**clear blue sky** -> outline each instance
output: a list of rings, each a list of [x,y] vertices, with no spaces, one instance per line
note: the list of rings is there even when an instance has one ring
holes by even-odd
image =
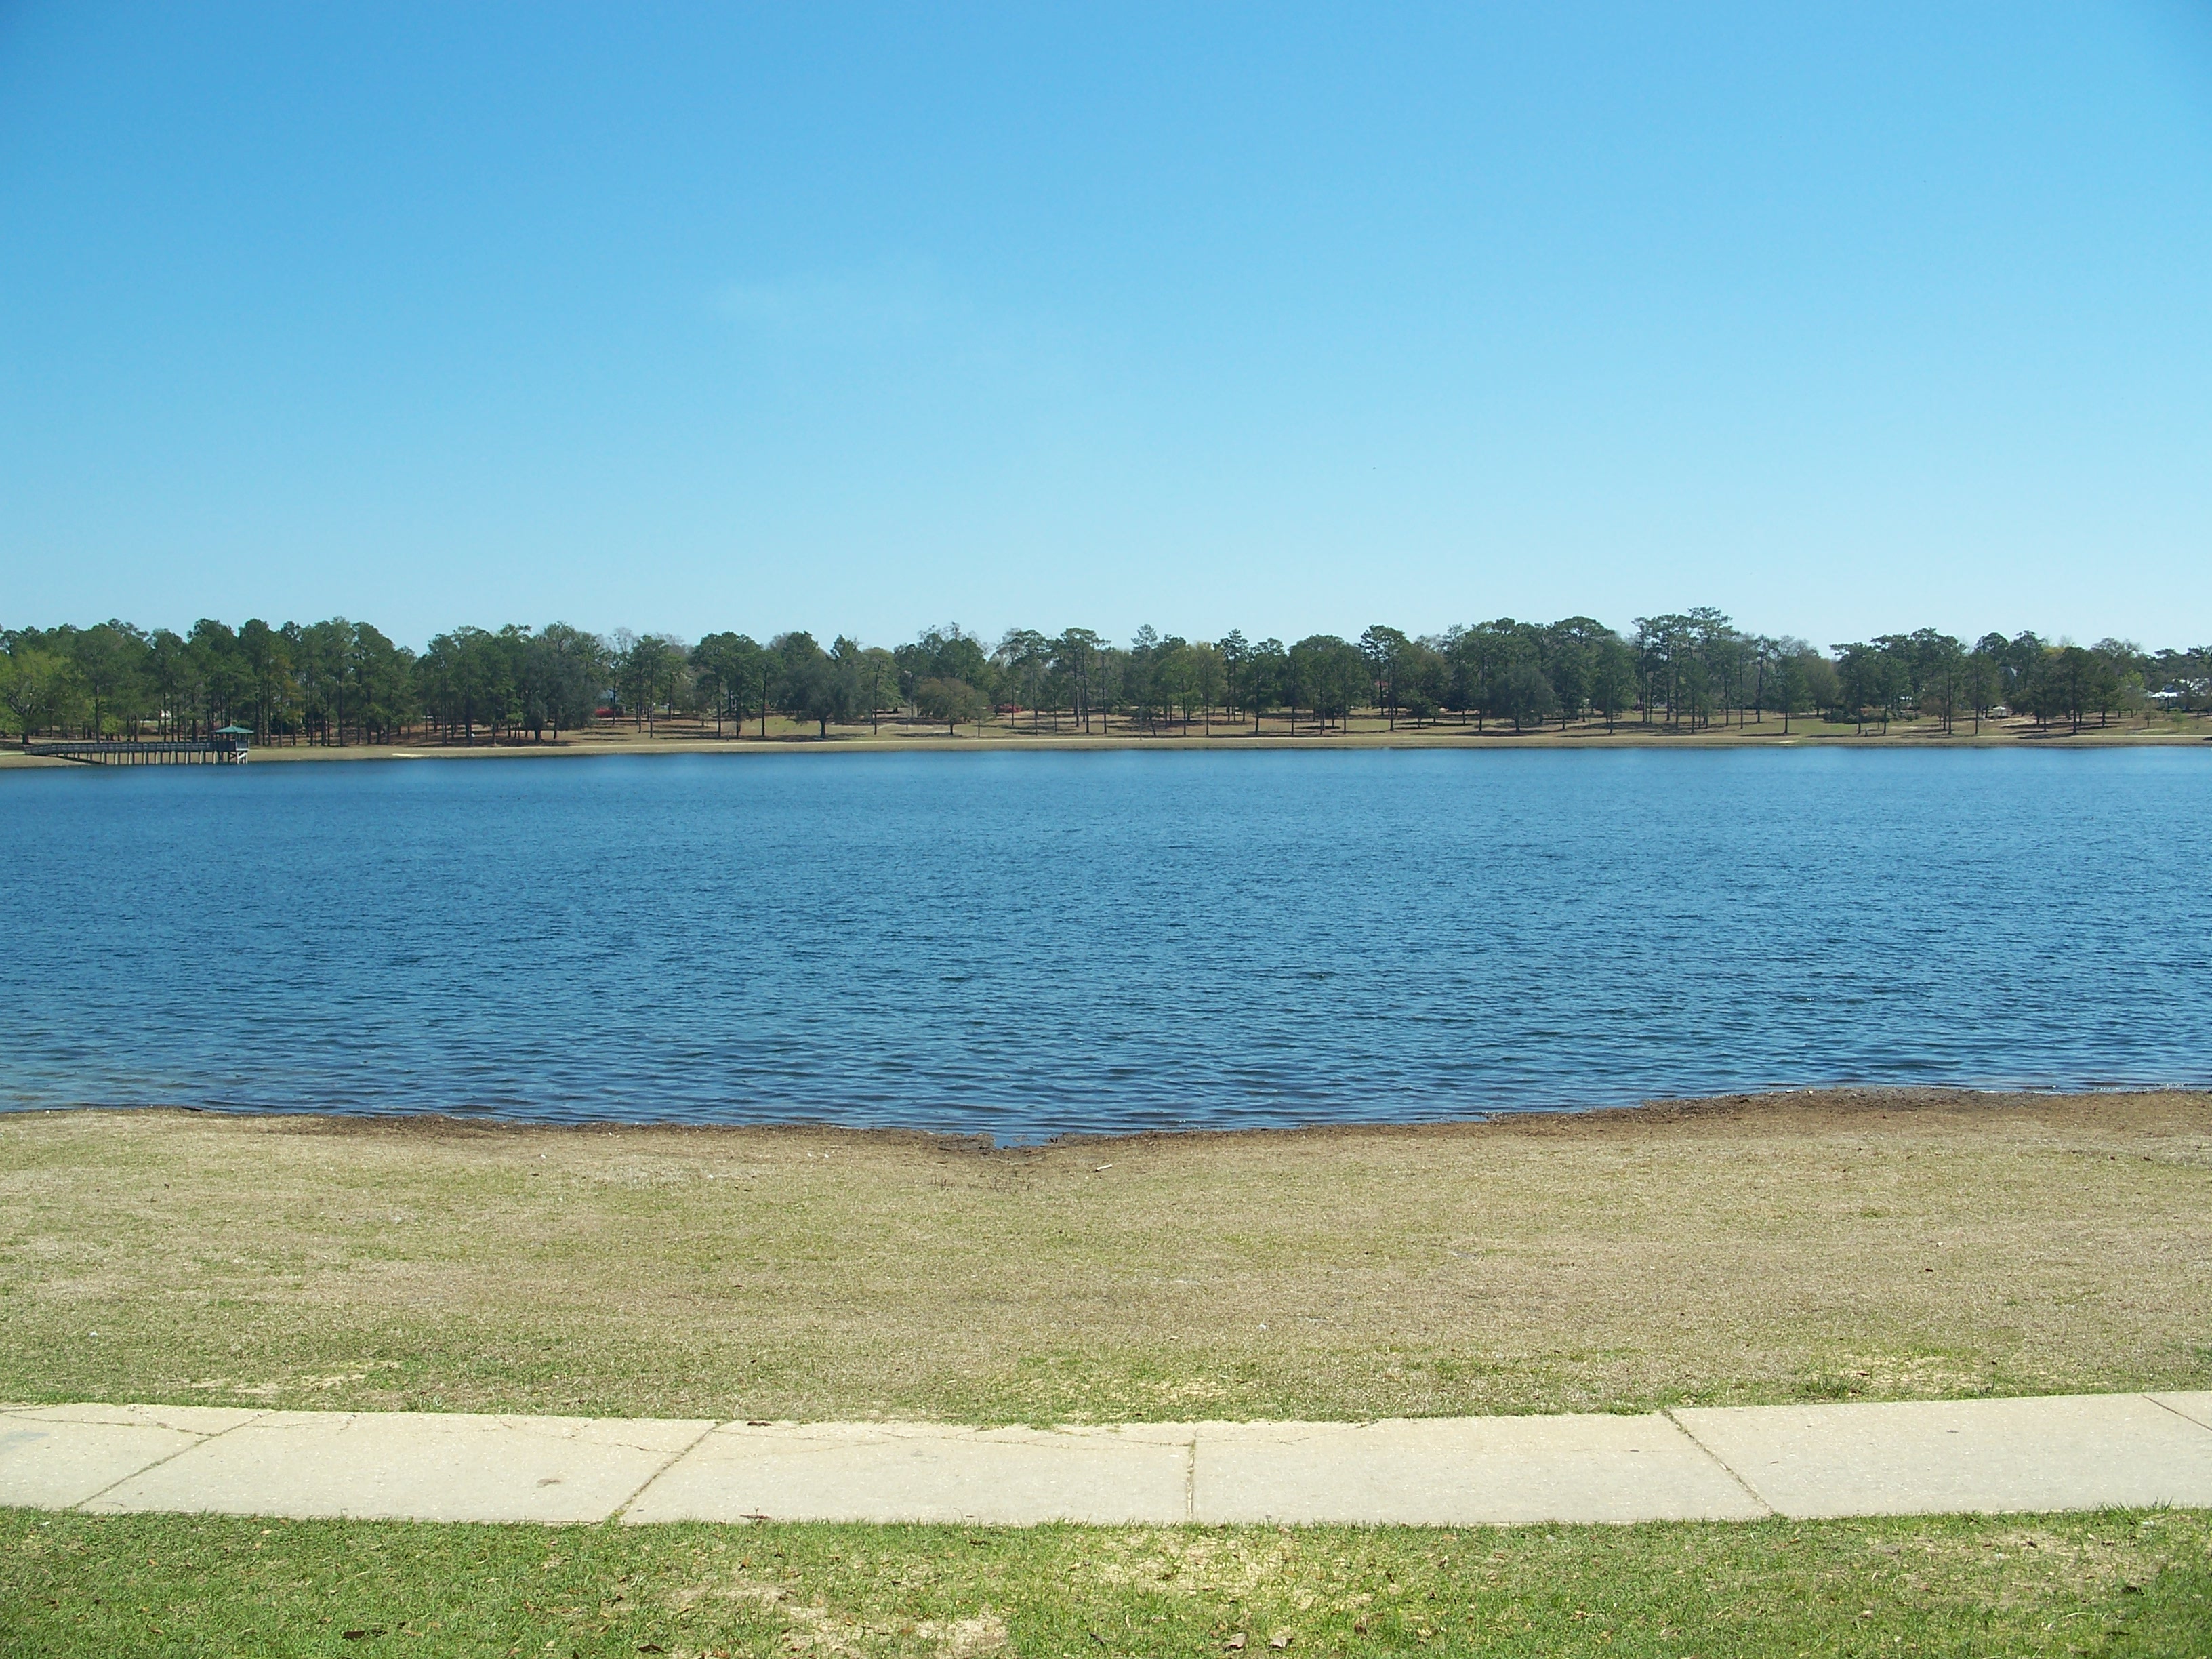
[[[1923,623],[2194,644],[2212,637],[2212,20],[2203,4],[1069,8],[0,3],[0,623],[358,616],[412,643],[459,621],[842,632],[891,643],[931,622],[1266,635],[1590,612],[1607,620],[1711,602],[1751,627],[1830,641]]]

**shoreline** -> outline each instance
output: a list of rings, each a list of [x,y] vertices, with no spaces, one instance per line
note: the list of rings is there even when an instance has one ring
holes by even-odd
[[[561,1121],[428,1110],[298,1110],[177,1104],[92,1104],[0,1108],[0,1122],[35,1118],[179,1118],[307,1133],[410,1138],[428,1141],[491,1139],[508,1136],[625,1139],[642,1134],[713,1144],[745,1138],[769,1139],[834,1139],[860,1151],[906,1149],[975,1157],[1021,1159],[1084,1150],[1274,1149],[1293,1140],[1321,1145],[1358,1139],[1422,1141],[1455,1139],[1487,1133],[1584,1134],[1698,1124],[1745,1124],[1798,1117],[1838,1121],[2040,1103],[2062,1106],[2212,1097],[2212,1085],[2172,1084],[2081,1089],[1934,1085],[1834,1085],[1696,1096],[1663,1096],[1626,1104],[1492,1109],[1460,1117],[1408,1120],[1336,1120],[1309,1123],[1054,1133],[1033,1139],[1006,1139],[990,1133],[891,1125],[847,1125],[820,1120],[704,1121],[664,1118]]]
[[[1731,729],[1686,732],[1656,731],[1486,732],[1389,731],[1301,735],[1222,732],[1212,735],[1041,734],[996,732],[982,736],[833,734],[826,739],[809,736],[633,738],[566,737],[548,742],[324,746],[306,744],[252,749],[252,763],[656,756],[893,753],[976,754],[1012,752],[1451,750],[1500,752],[1519,750],[1724,750],[1778,748],[1927,749],[2029,749],[2176,748],[2212,744],[2212,731],[2112,727],[2041,732],[2032,729],[1952,733],[1903,729],[1889,733],[1798,730],[1790,733]],[[26,753],[19,748],[0,749],[0,770],[53,769],[83,763]]]

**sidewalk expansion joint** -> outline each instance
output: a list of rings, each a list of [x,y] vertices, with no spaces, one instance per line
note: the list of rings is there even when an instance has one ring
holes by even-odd
[[[613,1508],[607,1518],[610,1522],[621,1522],[629,1509],[659,1479],[725,1424],[720,1420],[708,1423],[694,1437],[680,1448],[668,1454],[629,1494]],[[632,1446],[629,1449],[649,1450],[653,1449]]]
[[[1662,1407],[1657,1412],[1723,1472],[1745,1495],[1769,1518],[1779,1513],[1750,1483],[1676,1416],[1672,1409]]]
[[[2166,1400],[2147,1394],[2141,1396],[2151,1404],[2197,1427],[2212,1433],[2212,1423],[2209,1423],[2176,1407]]]
[[[130,1472],[82,1498],[72,1508],[81,1510],[112,1491],[205,1445],[260,1420],[270,1413],[262,1410],[237,1424],[209,1434],[195,1436],[189,1443]],[[193,1431],[178,1430],[173,1431],[191,1435]]]

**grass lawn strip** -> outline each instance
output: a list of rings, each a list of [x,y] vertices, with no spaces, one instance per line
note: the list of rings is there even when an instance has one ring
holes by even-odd
[[[531,1128],[437,1120],[233,1117],[173,1112],[0,1114],[0,1399],[800,1420],[898,1418],[983,1423],[1367,1418],[2212,1387],[2212,1097],[2179,1093],[2066,1097],[1834,1092],[1418,1128],[1160,1137],[991,1151],[968,1141],[816,1129]]]
[[[2212,1650],[2212,1520],[2203,1512],[1503,1529],[945,1528],[832,1526],[535,1528],[158,1516],[100,1517],[0,1510],[0,1653],[99,1655],[152,1650],[256,1654],[834,1654],[840,1655],[1412,1653],[1668,1655],[2102,1654],[2195,1656]]]

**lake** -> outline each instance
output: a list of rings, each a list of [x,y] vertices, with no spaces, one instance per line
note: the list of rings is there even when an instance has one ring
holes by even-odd
[[[821,1121],[1036,1138],[1062,1132],[1401,1121],[1836,1083],[2059,1087],[2212,1083],[2212,752],[2157,750],[1759,750],[865,753],[403,762],[0,774],[0,1103],[173,1103],[241,1109],[471,1112],[542,1120]]]

